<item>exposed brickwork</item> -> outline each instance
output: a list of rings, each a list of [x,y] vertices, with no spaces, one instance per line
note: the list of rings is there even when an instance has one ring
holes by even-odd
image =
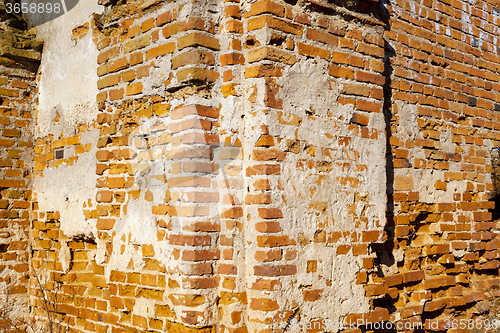
[[[48,278],[48,287],[60,300],[61,321],[77,332],[210,332],[280,332],[294,321],[315,323],[327,320],[439,323],[441,331],[447,318],[477,318],[489,297],[498,296],[498,228],[490,213],[495,207],[489,195],[493,191],[491,149],[499,146],[500,110],[498,8],[492,3],[394,1],[386,5],[376,2],[338,3],[259,0],[255,2],[137,2],[106,4],[104,14],[70,29],[73,42],[91,38],[97,50],[97,115],[94,121],[78,124],[75,130],[37,138],[34,147],[26,130],[31,118],[30,98],[34,76],[26,70],[8,71],[0,92],[4,99],[3,144],[6,148],[2,177],[6,185],[0,202],[10,231],[15,223],[29,225],[29,184],[28,152],[34,151],[33,171],[36,178],[91,157],[95,164],[95,193],[79,202],[87,229],[68,223],[66,206],[56,210],[40,210],[34,197],[32,220],[33,266]],[[27,268],[24,234],[8,234],[10,246],[4,256],[15,263],[8,269]],[[35,315],[43,315],[38,286],[32,279],[31,300]],[[93,131],[98,132],[94,142],[87,141]],[[53,124],[62,121],[56,113]]]
[[[384,34],[393,54],[388,67],[393,72],[388,93],[392,94],[392,105],[388,114],[390,121],[390,156],[394,169],[394,178],[388,187],[389,201],[395,207],[389,212],[387,228],[391,241],[386,244],[386,251],[402,251],[403,256],[394,261],[399,271],[384,279],[377,279],[387,290],[391,304],[397,308],[403,321],[422,320],[428,324],[430,319],[458,317],[469,318],[479,311],[476,303],[497,294],[498,278],[498,222],[491,222],[491,211],[494,207],[489,195],[493,188],[491,176],[491,149],[498,146],[498,115],[495,108],[499,101],[498,71],[499,63],[497,36],[498,14],[497,4],[485,2],[474,4],[445,2],[436,3],[397,2],[390,8],[391,28]]]
[[[40,60],[41,43],[37,42],[33,34],[19,29],[25,24],[13,16],[6,13],[4,8],[0,8],[0,40],[1,44],[0,51],[0,205],[0,254],[2,261],[0,265],[0,282],[2,286],[2,299],[9,298],[10,306],[2,309],[3,313],[10,310],[13,317],[26,315],[28,311],[29,269],[29,233],[31,190],[30,192],[33,142],[31,128],[33,116],[33,99],[35,87],[35,76]]]

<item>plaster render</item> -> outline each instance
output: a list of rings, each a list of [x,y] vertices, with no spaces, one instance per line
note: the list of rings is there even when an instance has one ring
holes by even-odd
[[[43,174],[35,178],[33,184],[33,192],[38,201],[40,209],[48,211],[60,211],[61,217],[61,230],[69,237],[80,235],[84,235],[88,236],[96,233],[95,224],[85,219],[84,211],[84,207],[95,202],[97,191],[95,184],[97,177],[95,173],[96,160],[95,155],[97,150],[95,146],[87,153],[81,154],[77,162],[72,165],[65,165],[58,168],[51,168],[44,170]],[[82,135],[82,145],[94,143],[97,139],[98,135],[98,130],[92,130]],[[65,151],[66,156],[73,155],[69,149]],[[72,177],[77,174],[79,177]]]

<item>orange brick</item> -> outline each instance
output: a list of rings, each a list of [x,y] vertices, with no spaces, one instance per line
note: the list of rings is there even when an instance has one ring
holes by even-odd
[[[201,50],[192,50],[180,54],[176,56],[172,59],[172,69],[176,69],[183,66],[197,64],[214,65],[214,57],[212,53]]]
[[[284,63],[289,65],[293,65],[296,61],[296,56],[288,53],[280,49],[275,48],[271,47],[263,47],[251,50],[248,54],[247,61],[250,63],[262,60],[270,60]]]
[[[155,26],[155,19],[153,18],[151,18],[145,21],[141,24],[141,30],[143,33],[149,31],[151,29]]]
[[[156,26],[159,27],[171,22],[172,20],[172,13],[173,12],[169,11],[158,15],[158,17],[156,19]]]
[[[303,31],[303,27],[297,24],[292,23],[272,16],[266,15],[248,19],[248,28],[247,26],[248,31],[252,31],[266,27],[266,26],[270,28],[279,30],[283,32],[298,35],[302,35]]]
[[[232,19],[227,21],[223,24],[223,27],[224,31],[234,33],[239,33],[239,34],[243,33],[243,24],[240,20],[236,20]]]
[[[259,261],[264,262],[274,261],[281,260],[282,256],[282,250],[278,249],[273,249],[275,250],[265,251],[256,251],[255,254],[255,260]]]
[[[369,45],[364,43],[358,43],[357,48],[356,46],[356,51],[360,53],[374,56],[379,58],[383,58],[385,54],[384,48],[373,45]]]
[[[356,71],[356,80],[363,82],[366,82],[376,84],[380,86],[384,85],[385,81],[385,77],[381,75],[368,73],[366,72],[360,71]]]
[[[330,65],[329,68],[329,75],[339,78],[355,79],[354,78],[354,71],[351,69],[334,65]]]
[[[219,259],[220,257],[220,250],[216,249],[212,249],[210,250],[205,250],[187,251],[183,251],[182,259],[188,261],[202,261]]]
[[[97,85],[98,85],[98,89],[102,89],[108,87],[116,85],[121,81],[121,75],[119,74],[115,74],[113,75],[109,75],[99,79]]]
[[[364,100],[356,100],[356,104],[355,106],[357,110],[371,112],[381,112],[382,106],[380,102],[372,102]]]
[[[316,290],[304,289],[302,291],[303,293],[304,301],[309,302],[313,302],[321,299],[321,296],[323,292],[323,289]]]
[[[262,247],[277,247],[281,246],[294,245],[295,241],[290,239],[288,236],[276,236],[272,235],[274,236],[257,236],[257,246]]]
[[[252,310],[267,311],[273,311],[279,309],[279,306],[277,301],[264,298],[254,298],[250,299],[250,307]]]
[[[118,71],[128,67],[129,65],[129,63],[126,57],[122,57],[122,58],[116,60],[112,62],[107,65],[107,71],[110,73]]]
[[[254,274],[258,276],[269,276],[267,277],[280,276],[293,275],[297,273],[297,269],[295,265],[276,265],[274,266],[254,266]]]
[[[309,28],[306,33],[307,38],[315,41],[327,44],[334,46],[338,46],[338,37],[329,33]]]
[[[134,38],[128,42],[127,41],[124,45],[124,52],[127,53],[143,48],[149,45],[151,40],[150,36],[148,35],[142,35],[144,36]]]
[[[349,62],[349,57],[347,54],[340,52],[333,51],[332,54],[332,62],[338,64],[348,64]]]
[[[231,53],[229,54],[225,54],[220,56],[220,60],[221,66],[233,65],[238,64],[242,64],[242,66],[245,62],[244,56],[242,54],[238,53]]]
[[[365,85],[359,84],[344,83],[341,88],[340,91],[341,94],[352,95],[369,97],[368,96],[370,93],[370,88]]]
[[[150,49],[146,51],[146,60],[149,60],[166,54],[173,53],[175,50],[175,44],[174,42],[170,42]]]
[[[97,222],[97,226],[96,226],[98,230],[109,230],[113,228],[115,221],[114,219],[109,219],[99,218]]]
[[[140,83],[136,83],[128,85],[126,89],[126,94],[127,96],[134,95],[142,93],[143,85],[143,84],[139,82]]]
[[[283,67],[271,65],[256,65],[258,66],[250,67],[245,69],[245,78],[270,77],[281,77],[282,73]]]
[[[189,67],[191,68],[182,69],[177,72],[177,78],[179,82],[186,81],[201,81],[214,82],[219,78],[219,73],[214,71],[202,68],[196,67]]]
[[[219,50],[220,46],[218,40],[214,38],[204,34],[198,32],[194,32],[184,36],[178,38],[178,49],[179,51],[185,48],[192,46],[203,46],[215,50]]]
[[[119,89],[110,90],[109,93],[109,97],[111,101],[117,100],[123,98],[125,92],[123,88],[121,88]]]
[[[330,56],[330,52],[324,49],[317,47],[305,44],[299,42],[298,44],[297,42],[298,52],[299,54],[308,56],[313,57],[319,57],[329,61]]]

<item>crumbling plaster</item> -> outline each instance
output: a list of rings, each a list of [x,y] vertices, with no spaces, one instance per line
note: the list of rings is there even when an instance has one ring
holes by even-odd
[[[72,39],[72,29],[89,21],[94,13],[102,13],[103,7],[90,0],[81,0],[73,10],[53,20],[36,27],[38,39],[44,42],[43,56],[39,71],[38,100],[36,107],[35,139],[51,135],[56,138],[77,135],[77,126],[83,124],[93,127],[97,116],[97,61],[98,51],[90,33],[80,39]],[[67,236],[82,234],[88,235],[95,230],[95,225],[89,224],[83,213],[84,205],[94,200],[97,190],[95,185],[97,177],[95,173],[96,159],[96,143],[98,136],[98,129],[93,129],[81,134],[81,144],[92,144],[92,150],[79,156],[78,161],[73,165],[64,165],[58,168],[48,169],[34,179],[33,192],[42,211],[61,211],[61,227]],[[64,150],[64,156],[74,156],[76,152],[70,147]]]

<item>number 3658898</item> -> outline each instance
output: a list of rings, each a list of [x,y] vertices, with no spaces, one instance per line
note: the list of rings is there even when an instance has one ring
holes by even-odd
[[[46,3],[5,3],[7,13],[23,14],[27,14],[29,13],[33,14],[38,13],[40,14],[45,13],[62,13],[63,9],[61,3],[57,2],[53,3],[48,2]]]

